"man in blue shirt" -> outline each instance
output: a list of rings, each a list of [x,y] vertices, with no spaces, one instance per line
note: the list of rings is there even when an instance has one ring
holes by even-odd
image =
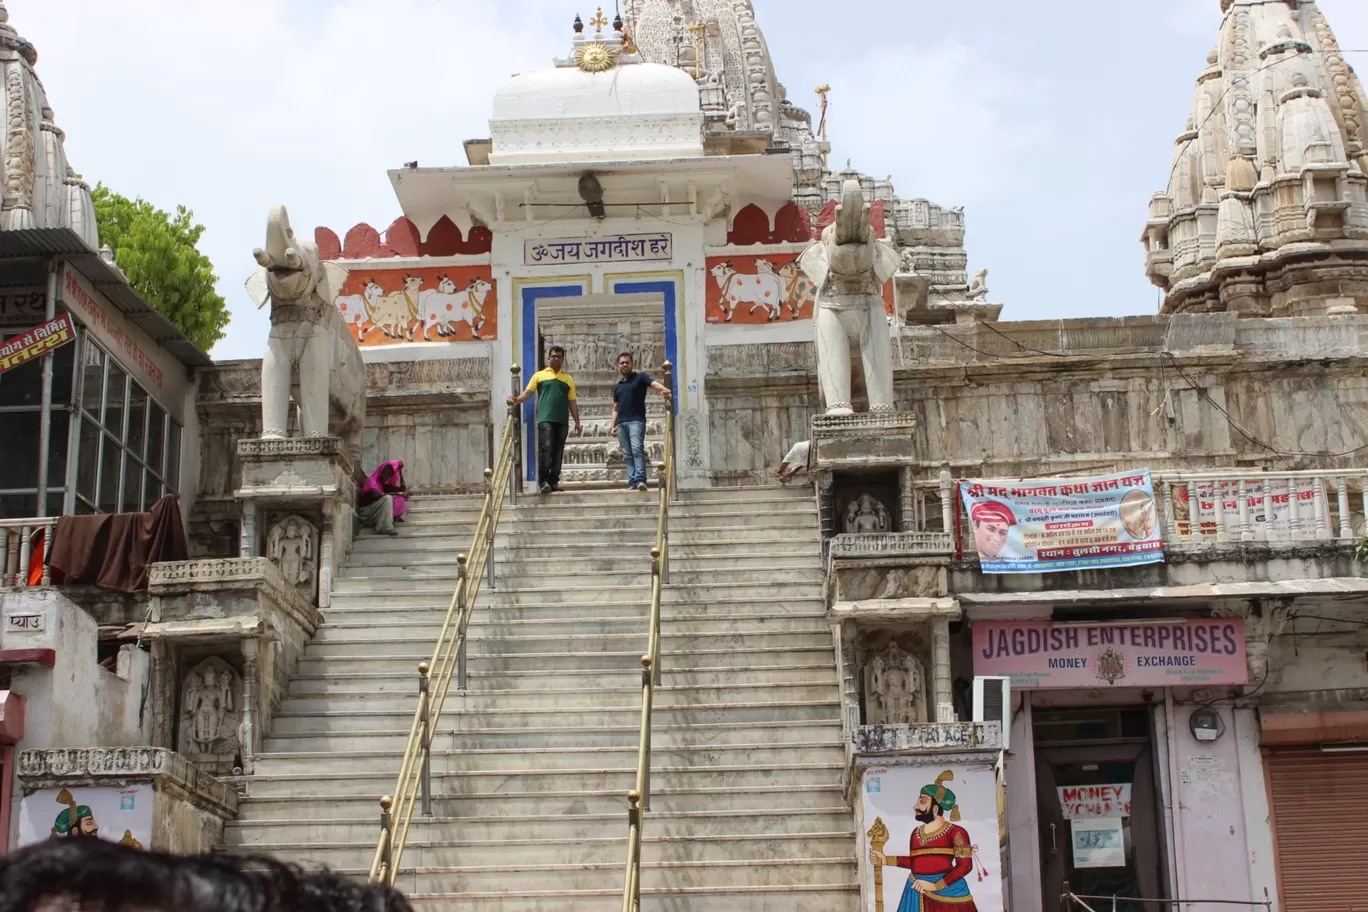
[[[649,375],[635,371],[633,354],[624,352],[618,356],[617,362],[621,378],[615,386],[610,434],[616,434],[625,457],[628,471],[628,490],[647,491],[645,457],[646,399],[648,390],[653,389],[663,394],[668,405],[672,399],[672,392],[662,384],[653,380]]]

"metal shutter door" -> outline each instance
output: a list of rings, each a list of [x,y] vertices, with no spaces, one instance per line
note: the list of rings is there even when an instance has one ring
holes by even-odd
[[[1270,750],[1265,753],[1273,801],[1272,811],[1283,912],[1368,912],[1368,752],[1326,753],[1318,750]]]

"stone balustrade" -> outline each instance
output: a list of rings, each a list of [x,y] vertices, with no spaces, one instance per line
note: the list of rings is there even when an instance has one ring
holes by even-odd
[[[1349,469],[1328,471],[1242,472],[1235,470],[1193,473],[1165,473],[1154,477],[1155,493],[1162,503],[1161,518],[1166,543],[1200,542],[1261,542],[1352,541],[1364,535],[1364,516],[1368,514],[1368,469]]]
[[[35,532],[43,529],[42,575],[40,585],[50,585],[50,570],[48,562],[51,551],[50,547],[56,522],[56,517],[30,518],[0,519],[0,587],[26,587],[29,583],[29,567],[31,563]]]

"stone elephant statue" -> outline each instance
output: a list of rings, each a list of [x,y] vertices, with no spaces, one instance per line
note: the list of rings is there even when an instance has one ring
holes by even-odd
[[[818,301],[813,321],[819,379],[827,415],[851,414],[851,344],[858,344],[870,410],[876,412],[893,410],[893,378],[891,338],[884,307],[883,286],[898,270],[901,259],[891,246],[878,238],[870,223],[871,206],[866,203],[858,180],[844,181],[841,202],[836,206],[835,220],[798,259],[800,267],[818,288]]]
[[[287,437],[289,403],[292,394],[300,409],[300,432],[305,437],[336,436],[343,440],[355,466],[360,467],[361,436],[365,418],[365,372],[357,343],[346,328],[333,302],[348,274],[341,266],[321,261],[315,244],[295,238],[285,207],[277,206],[269,212],[265,247],[253,252],[261,268],[246,285],[258,308],[271,302],[271,328],[262,366],[262,396],[263,438]]]

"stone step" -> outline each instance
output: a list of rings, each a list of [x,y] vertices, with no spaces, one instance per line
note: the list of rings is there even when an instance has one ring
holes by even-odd
[[[402,890],[412,890],[420,884],[424,890],[470,894],[508,892],[512,882],[542,890],[598,888],[609,889],[616,886],[620,897],[623,864],[622,860],[598,865],[544,864],[521,866],[504,865],[453,867],[417,867],[407,872],[407,858],[395,885]],[[642,883],[653,883],[659,888],[784,886],[795,882],[826,883],[854,877],[856,868],[852,852],[850,858],[789,858],[768,860],[761,865],[750,859],[731,861],[661,862],[642,869]]]
[[[433,813],[442,816],[526,816],[530,814],[618,814],[625,824],[627,805],[626,788],[601,790],[575,789],[547,792],[506,793],[494,791],[474,792],[456,796],[435,793],[432,800]],[[841,787],[835,782],[825,785],[785,786],[759,786],[743,790],[724,787],[713,789],[652,789],[652,811],[674,812],[716,810],[776,810],[830,806],[840,799]],[[248,797],[240,802],[239,822],[262,819],[299,819],[301,805],[327,809],[328,814],[378,820],[378,797],[393,788],[392,779],[371,795],[336,792],[311,796],[306,803],[288,796]]]
[[[473,670],[468,674],[467,691],[474,693],[497,691],[502,693],[571,691],[594,686],[626,686],[639,682],[640,668],[553,671],[537,670],[519,673],[486,673]],[[798,666],[769,666],[740,669],[676,668],[665,671],[662,686],[679,687],[743,687],[749,685],[801,684],[835,686],[838,681],[834,667],[828,663]],[[372,672],[297,674],[290,683],[289,693],[292,697],[332,693],[375,693],[380,692],[417,694],[417,673],[412,667],[402,672]]]
[[[705,488],[679,491],[677,503],[683,504],[721,502],[737,502],[759,500],[780,500],[813,499],[811,489],[769,484]],[[424,494],[413,497],[411,501],[415,506],[425,507],[449,503],[472,502],[478,503],[481,496],[466,494]],[[596,499],[602,495],[591,495]],[[588,494],[582,499],[590,499]],[[566,495],[571,498],[578,495]]]
[[[567,569],[588,571],[608,575],[628,575],[649,573],[651,562],[650,552],[653,542],[641,542],[619,547],[579,547],[561,554],[545,554],[538,548],[494,551],[496,575],[502,579],[516,579],[526,576],[563,575]],[[777,553],[764,547],[739,544],[732,549],[701,546],[668,550],[671,570],[691,573],[695,567],[718,568],[724,561],[731,573],[763,570],[818,569],[821,565],[820,547],[813,543]],[[459,565],[456,551],[417,551],[406,553],[361,553],[352,555],[344,571],[345,575],[355,577],[390,572],[420,572],[424,574],[457,578]]]
[[[563,493],[525,495],[515,507],[503,509],[499,528],[509,531],[527,531],[537,527],[581,525],[603,528],[613,527],[624,521],[657,520],[659,504],[650,492],[621,492],[628,501],[605,503]],[[726,501],[670,506],[669,524],[718,525],[727,524],[740,517],[762,518],[769,524],[776,524],[779,517],[816,522],[817,506],[814,499],[768,501]],[[406,511],[401,528],[418,528],[437,524],[474,526],[479,514],[467,510],[434,508]],[[591,496],[604,497],[607,491]]]
[[[496,535],[494,553],[500,557],[534,552],[533,556],[576,561],[583,559],[588,548],[608,548],[625,553],[635,553],[638,549],[646,556],[655,542],[655,527],[637,529],[573,529],[573,541],[563,542],[554,537],[534,533],[502,532]],[[703,531],[671,530],[669,542],[672,555],[685,557],[718,554],[776,553],[820,555],[821,543],[816,528],[810,537],[796,535],[792,532],[759,530],[748,536],[737,536],[733,531],[720,529]],[[377,536],[360,541],[353,549],[349,561],[381,555],[401,557],[406,555],[456,553],[467,551],[471,543],[469,539],[437,534],[415,533],[396,536]]]
[[[482,590],[471,624],[492,624],[519,621],[539,621],[610,620],[636,618],[644,622],[649,610],[649,602],[639,596],[628,602],[589,602],[546,604],[502,604],[501,590]],[[709,619],[772,618],[826,618],[823,602],[819,597],[804,600],[790,598],[778,603],[770,599],[716,599],[703,603],[672,603],[667,589],[662,602],[662,621],[666,623]],[[441,597],[414,599],[402,607],[375,607],[359,596],[335,597],[332,605],[323,613],[324,623],[405,623],[442,620],[451,601],[449,593]]]
[[[627,726],[640,719],[641,706],[637,703],[561,709],[549,708],[474,710],[443,714],[439,730],[445,732],[477,732],[490,729],[524,729],[557,728],[585,733],[592,728]],[[656,706],[653,724],[664,725],[745,724],[772,721],[776,719],[822,721],[838,717],[839,703],[834,692],[830,699],[718,703],[705,706]],[[273,718],[272,734],[357,732],[378,729],[400,729],[411,724],[414,712],[411,706],[403,709],[354,709],[326,711],[277,712]]]
[[[636,762],[614,769],[568,769],[564,770],[476,769],[465,768],[458,762],[453,770],[432,769],[433,797],[452,797],[489,792],[507,796],[559,792],[568,788],[595,791],[619,790],[623,796],[634,786]],[[813,763],[700,767],[669,767],[653,763],[651,788],[665,791],[725,788],[748,790],[758,787],[798,787],[827,785],[840,780],[841,762],[825,764]],[[386,793],[393,785],[398,768],[381,770],[333,769],[294,774],[255,773],[247,779],[248,795],[254,798],[303,797],[344,794],[376,795]]]
[[[576,732],[559,726],[548,727],[490,728],[479,731],[442,731],[433,740],[435,750],[537,750],[578,747],[628,747],[635,751],[639,742],[639,718],[630,724],[599,725]],[[840,718],[751,723],[670,724],[657,718],[653,727],[652,750],[703,743],[721,745],[754,744],[777,745],[842,738]],[[273,729],[263,746],[265,752],[403,751],[413,722],[411,713],[404,717],[401,723],[376,724],[365,730],[338,732],[284,732]]]
[[[513,749],[491,750],[433,750],[431,763],[434,771],[449,772],[465,769],[554,770],[634,768],[637,757],[637,747],[549,748],[534,752]],[[682,767],[700,769],[751,764],[760,767],[792,761],[800,750],[803,757],[819,763],[839,765],[844,759],[844,747],[837,741],[813,741],[779,744],[694,745],[652,748],[653,768]],[[397,774],[402,762],[402,750],[384,751],[346,751],[257,754],[255,758],[255,775],[297,775],[341,768],[354,772]]]
[[[632,560],[632,565],[643,565],[640,570],[625,567],[609,572],[598,571],[587,561],[568,569],[565,564],[531,567],[496,562],[496,587],[518,587],[541,586],[566,589],[594,585],[601,587],[642,586],[650,579],[650,570],[648,561]],[[733,570],[728,566],[733,558],[720,558],[715,561],[670,562],[669,578],[671,585],[705,587],[721,579],[743,582],[776,583],[820,583],[823,571],[815,560],[788,561],[797,566],[781,567],[754,565]],[[457,579],[456,562],[446,563],[411,563],[407,566],[367,566],[346,568],[336,582],[358,580],[364,584],[398,580],[443,582],[454,588]]]
[[[646,644],[647,630],[610,635],[578,634],[511,636],[482,636],[486,631],[471,629],[466,652],[470,659],[516,657],[531,654],[639,654]],[[748,651],[753,648],[782,649],[821,648],[831,652],[834,648],[829,631],[729,632],[677,633],[671,630],[663,630],[661,648],[664,655],[711,650]],[[383,637],[384,630],[367,632],[360,630],[332,633],[321,629],[307,650],[307,657],[366,655],[382,652],[423,657],[435,647],[437,630],[433,626],[422,633],[400,630]]]
[[[841,803],[830,807],[788,808],[777,811],[754,810],[665,813],[654,807],[648,817],[647,830],[656,837],[762,836],[819,832],[839,832],[851,825],[851,811]],[[449,837],[450,833],[469,841],[502,840],[515,833],[532,834],[543,840],[575,840],[597,836],[607,828],[623,828],[623,813],[599,814],[423,818],[416,812],[410,829],[410,844],[418,844]],[[228,821],[225,828],[225,844],[232,846],[256,846],[275,843],[368,843],[373,851],[378,834],[378,812],[363,819],[336,817],[330,807],[317,814],[297,819],[260,820],[249,823]]]
[[[518,711],[534,709],[592,709],[603,706],[629,705],[640,698],[640,686],[604,687],[600,681],[599,686],[574,689],[461,692],[454,689],[446,696],[443,714],[504,709]],[[837,692],[833,684],[776,684],[766,683],[747,685],[730,684],[711,687],[657,687],[654,699],[654,707],[704,707],[723,703],[772,701],[785,703],[831,699]],[[417,700],[414,683],[410,681],[402,691],[336,692],[307,695],[292,692],[282,700],[279,711],[287,713],[327,712],[350,709],[370,711],[395,710],[412,712]]]
[[[468,630],[471,641],[501,638],[587,636],[620,636],[645,635],[649,628],[645,609],[639,617],[624,617],[515,620],[473,617]],[[661,628],[664,636],[737,634],[814,633],[829,635],[829,625],[824,616],[751,616],[716,616],[697,618],[662,617]],[[442,628],[444,612],[434,612],[425,619],[413,621],[326,621],[317,631],[315,642],[343,641],[359,636],[371,638],[375,641],[416,637],[435,642]]]
[[[849,879],[827,884],[791,884],[783,886],[728,887],[679,889],[643,885],[640,900],[640,912],[761,912],[781,909],[785,912],[856,912],[860,902],[860,890],[852,864]],[[544,891],[521,893],[437,893],[410,891],[408,897],[415,910],[447,910],[454,912],[477,909],[481,912],[601,912],[605,907],[617,908],[623,899],[621,886],[596,890]]]
[[[555,859],[562,865],[622,865],[626,847],[625,825],[620,820],[605,823],[596,835],[573,839],[544,838],[540,833],[511,830],[505,839],[483,841],[443,839],[431,842],[410,837],[401,861],[401,870],[411,867],[481,867],[507,865],[510,860],[533,855]],[[642,843],[642,865],[689,861],[716,862],[748,859],[759,865],[790,858],[852,860],[855,833],[852,829],[792,834],[751,834],[712,836],[644,837]],[[368,868],[376,850],[374,837],[370,841],[255,844],[250,850],[264,853],[309,867]]]
[[[470,655],[470,669],[473,673],[489,675],[522,672],[610,670],[619,671],[639,668],[640,648],[617,652],[571,652],[559,651],[487,656]],[[759,665],[807,665],[817,661],[834,661],[834,645],[829,638],[823,645],[800,648],[753,647],[742,653],[730,648],[685,650],[664,648],[667,641],[662,640],[662,674],[668,674],[672,668],[686,669],[691,667],[734,668],[744,669]],[[392,673],[412,672],[420,661],[430,660],[434,643],[427,643],[421,648],[412,647],[380,654],[329,654],[320,652],[318,646],[309,647],[297,665],[297,673],[306,674],[383,670]]]
[[[580,580],[574,585],[547,585],[540,579],[516,587],[504,580],[493,590],[481,587],[478,604],[490,606],[583,604],[588,602],[641,604],[643,585],[611,586]],[[338,578],[334,583],[334,604],[344,605],[361,603],[379,608],[391,606],[424,603],[434,600],[448,603],[455,588],[454,581],[425,578],[406,581]],[[728,579],[701,584],[682,580],[672,573],[663,591],[663,604],[685,604],[723,599],[773,599],[777,588],[769,582],[735,582]],[[808,598],[821,597],[822,581],[789,579],[780,589],[785,597]]]

